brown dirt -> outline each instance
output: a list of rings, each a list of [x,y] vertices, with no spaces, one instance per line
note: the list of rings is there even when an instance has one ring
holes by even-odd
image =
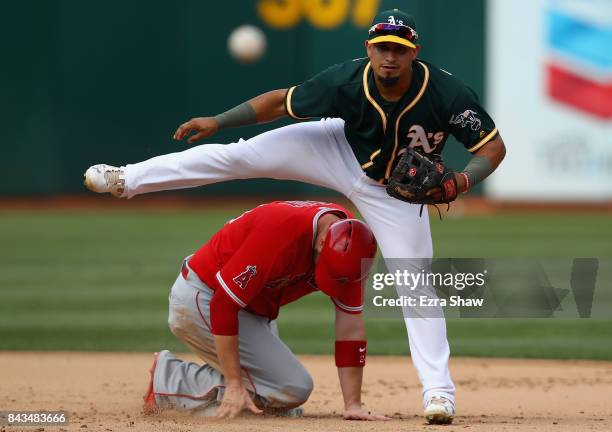
[[[364,401],[369,409],[391,415],[394,419],[384,423],[352,422],[340,420],[341,398],[332,359],[324,356],[306,356],[300,357],[315,379],[315,390],[305,406],[305,418],[291,419],[245,417],[223,422],[169,411],[153,416],[144,416],[141,412],[141,398],[148,381],[148,372],[152,359],[151,354],[115,353],[31,353],[1,352],[0,357],[0,410],[66,410],[71,413],[70,426],[43,428],[48,431],[194,431],[198,430],[233,431],[399,431],[433,430],[464,431],[610,431],[612,420],[612,363],[606,362],[455,358],[451,363],[453,375],[458,388],[458,414],[452,426],[427,426],[421,416],[419,385],[413,368],[406,357],[372,357],[368,359],[364,388]],[[0,430],[8,432],[19,430],[43,430],[35,427],[2,426]],[[192,355],[183,355],[187,359],[197,361]]]

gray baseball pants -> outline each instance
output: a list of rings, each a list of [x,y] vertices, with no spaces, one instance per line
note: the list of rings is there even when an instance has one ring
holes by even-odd
[[[210,326],[210,302],[214,292],[187,266],[187,257],[182,265],[186,267],[185,276],[180,273],[171,290],[169,298],[169,326],[172,332],[206,363],[202,365],[178,359],[168,351],[161,351],[154,374],[154,393],[158,407],[189,411],[204,410],[222,399],[224,382],[216,352],[214,338]],[[313,388],[312,378],[304,367],[278,336],[274,322],[241,309],[239,313],[239,353],[245,387],[265,408],[292,408],[303,404],[308,398]]]

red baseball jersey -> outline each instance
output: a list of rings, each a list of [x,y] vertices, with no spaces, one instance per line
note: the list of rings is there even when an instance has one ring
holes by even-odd
[[[346,209],[336,204],[310,201],[279,201],[259,206],[230,221],[191,257],[189,265],[202,281],[214,290],[222,289],[239,306],[255,314],[275,320],[281,306],[296,300],[318,289],[314,281],[313,247],[319,218],[325,213],[333,213],[343,218],[353,218],[352,214]],[[341,297],[332,299],[337,308],[348,313],[360,313],[363,307],[363,290],[357,292],[345,292]]]

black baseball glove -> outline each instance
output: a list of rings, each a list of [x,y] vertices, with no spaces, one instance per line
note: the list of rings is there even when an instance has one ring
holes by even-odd
[[[398,199],[416,204],[447,204],[455,200],[457,196],[457,184],[454,171],[444,165],[442,158],[438,155],[429,155],[425,156],[410,148],[405,148],[393,171],[386,188],[388,194]]]

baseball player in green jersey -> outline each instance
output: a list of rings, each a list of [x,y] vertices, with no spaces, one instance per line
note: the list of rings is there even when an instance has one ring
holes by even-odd
[[[176,141],[187,137],[190,144],[222,129],[272,121],[287,116],[304,122],[272,130],[252,138],[225,145],[209,144],[119,167],[102,164],[90,167],[85,174],[85,185],[92,191],[130,198],[143,193],[192,187],[235,179],[266,178],[297,180],[336,190],[351,200],[373,231],[390,272],[396,270],[399,264],[390,258],[431,258],[433,254],[429,222],[426,211],[420,218],[421,206],[389,195],[386,186],[402,153],[409,151],[432,158],[440,154],[448,138],[451,134],[474,155],[462,172],[452,173],[452,187],[446,189],[445,202],[470,189],[494,171],[505,156],[505,146],[493,121],[480,104],[475,93],[451,74],[417,57],[419,52],[418,36],[414,19],[398,9],[380,12],[374,19],[365,43],[367,57],[334,65],[306,82],[290,88],[270,91],[214,117],[195,118],[181,125],[174,134]],[[424,415],[430,423],[451,423],[455,413],[455,388],[448,369],[449,349],[443,312],[433,317],[404,312],[411,356],[423,388]],[[422,285],[415,292],[434,295],[432,287]],[[312,117],[322,117],[321,121],[306,121]],[[431,195],[439,194],[439,187]]]

